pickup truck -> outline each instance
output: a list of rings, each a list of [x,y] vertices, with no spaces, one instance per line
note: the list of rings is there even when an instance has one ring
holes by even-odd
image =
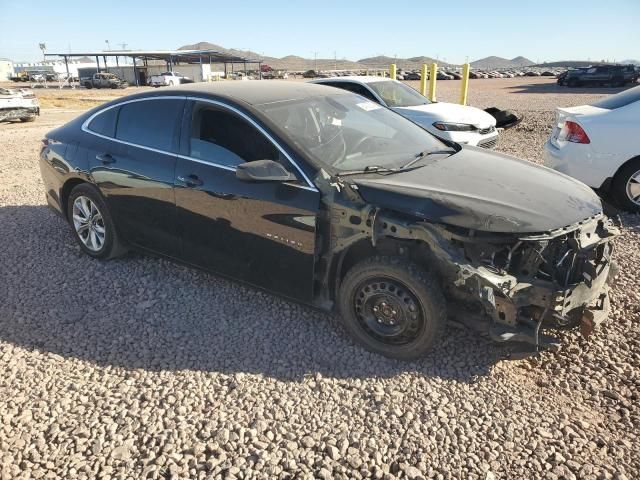
[[[83,78],[81,81],[81,85],[88,89],[95,88],[110,88],[114,89],[119,88],[124,88],[127,86],[127,82],[121,79],[115,75],[110,73],[95,73],[92,77],[88,78]]]
[[[193,83],[193,80],[177,72],[163,72],[162,74],[150,76],[149,85],[154,87],[167,86],[173,86],[185,83]]]

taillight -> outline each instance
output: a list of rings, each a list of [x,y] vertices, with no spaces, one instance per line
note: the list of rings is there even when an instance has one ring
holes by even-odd
[[[571,142],[576,143],[585,144],[589,144],[590,140],[588,136],[582,127],[578,123],[571,121],[565,121],[563,126],[558,137],[558,140]]]

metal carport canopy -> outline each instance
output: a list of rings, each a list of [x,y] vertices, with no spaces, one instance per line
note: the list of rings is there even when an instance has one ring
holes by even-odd
[[[68,59],[72,57],[95,57],[98,71],[100,71],[100,66],[99,57],[103,57],[105,70],[108,71],[106,57],[115,57],[118,64],[117,57],[129,57],[133,59],[133,64],[136,86],[139,86],[138,77],[135,73],[136,69],[136,59],[142,60],[146,66],[147,60],[156,60],[165,61],[169,71],[173,71],[173,63],[178,62],[191,64],[216,63],[225,65],[225,76],[227,71],[227,64],[231,64],[233,69],[233,65],[237,63],[242,63],[246,73],[246,67],[248,63],[259,64],[259,71],[262,63],[262,59],[252,59],[229,54],[213,50],[107,50],[109,51],[87,52],[80,52],[58,53],[45,54],[45,57],[64,57],[67,74],[69,74]]]
[[[229,54],[213,50],[108,50],[108,51],[53,53],[46,54],[47,57],[128,57],[152,60],[163,60],[168,62],[174,59],[186,63],[199,63],[204,59],[208,60],[211,59],[211,63],[262,63],[262,59],[252,59]]]

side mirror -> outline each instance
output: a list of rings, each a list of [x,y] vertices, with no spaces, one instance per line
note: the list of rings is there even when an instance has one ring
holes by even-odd
[[[249,162],[238,165],[236,171],[236,178],[243,181],[256,182],[282,182],[296,180],[296,176],[287,171],[280,163],[270,160],[256,160],[258,161]]]

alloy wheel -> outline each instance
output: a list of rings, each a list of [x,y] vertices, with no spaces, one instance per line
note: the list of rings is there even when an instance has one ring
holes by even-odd
[[[626,192],[628,197],[631,201],[637,205],[640,205],[640,170],[632,174],[627,182],[626,188]]]
[[[104,247],[106,231],[102,215],[95,203],[88,196],[80,195],[74,201],[72,215],[74,228],[78,236],[85,246],[93,252],[98,252]]]

